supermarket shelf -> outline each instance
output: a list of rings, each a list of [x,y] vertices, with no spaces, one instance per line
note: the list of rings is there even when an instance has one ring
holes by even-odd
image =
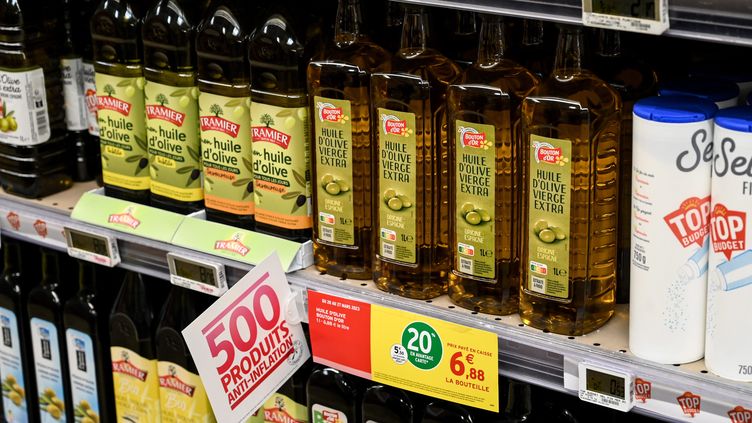
[[[752,46],[752,3],[744,1],[730,0],[669,0],[669,16],[671,28],[665,34],[677,37],[722,43]],[[582,4],[581,0],[554,0],[545,2],[537,0],[397,0],[406,3],[429,5],[525,18],[530,18],[565,23],[581,23]]]
[[[600,366],[628,372],[652,384],[652,399],[636,405],[635,411],[671,421],[729,421],[728,412],[737,407],[752,411],[752,383],[732,382],[707,373],[702,361],[680,366],[660,365],[637,358],[628,351],[628,308],[620,305],[614,318],[599,331],[580,337],[568,337],[542,332],[523,325],[518,316],[490,316],[455,308],[446,297],[425,301],[409,300],[380,291],[369,281],[342,280],[321,274],[312,268],[287,274],[293,291],[299,294],[300,307],[307,307],[306,291],[310,289],[374,304],[379,304],[457,323],[495,333],[499,338],[500,373],[541,386],[573,394],[577,379],[577,364],[583,361]],[[229,285],[235,284],[253,266],[220,257],[205,255],[188,249],[119,232],[114,232],[71,220],[70,213],[79,197],[95,186],[81,183],[68,191],[40,200],[28,200],[0,194],[0,226],[3,236],[16,238],[64,251],[66,247],[62,233],[63,226],[72,226],[107,233],[117,238],[123,267],[159,278],[170,279],[165,255],[168,251],[203,257],[225,265]],[[694,418],[685,417],[676,399],[686,392],[702,396],[702,412]]]

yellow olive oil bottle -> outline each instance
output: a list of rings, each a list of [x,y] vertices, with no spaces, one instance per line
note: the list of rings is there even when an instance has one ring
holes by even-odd
[[[61,48],[60,41],[63,37],[62,3],[58,0],[1,0],[0,5],[0,77],[2,84],[0,95],[0,183],[7,192],[21,196],[33,198],[42,197],[65,189],[73,185],[70,173],[70,151],[67,143],[60,64]]]
[[[252,79],[252,95],[251,114],[256,230],[300,242],[305,242],[311,238],[312,219],[311,214],[310,129],[305,67],[307,63],[304,45],[295,32],[291,23],[284,16],[274,13],[251,33],[249,44],[249,54]]]
[[[142,27],[144,74],[146,82],[144,91],[151,194],[151,205],[178,213],[187,214],[203,208],[203,194],[200,151],[198,90],[196,78],[195,28],[203,12],[203,2],[196,3],[185,0],[158,0],[145,14]]]
[[[520,300],[520,317],[525,324],[556,333],[571,335],[581,335],[601,327],[614,313],[616,276],[619,150],[621,100],[613,88],[582,67],[582,28],[563,26],[560,31],[554,71],[535,91],[534,96],[524,100],[522,109],[524,178],[523,183],[523,255]]]
[[[202,165],[204,177],[204,198],[207,220],[251,230],[255,227],[254,211],[253,176],[250,106],[250,70],[248,64],[247,40],[249,28],[239,1],[223,1],[216,4],[206,16],[198,29],[196,42],[197,58]]]
[[[148,205],[150,193],[149,160],[147,151],[144,100],[144,89],[145,81],[143,76],[141,34],[142,2],[130,0],[103,0],[92,16],[91,25],[95,64],[98,113],[103,180],[106,195]]]
[[[391,57],[384,49],[371,42],[362,31],[360,0],[339,0],[333,47],[326,53],[329,60],[312,62],[308,68],[308,84],[311,98],[310,113],[313,123],[312,162],[312,196],[314,221],[313,232],[315,265],[321,271],[334,276],[356,279],[370,279],[372,275],[371,231],[372,227],[371,153],[370,73],[390,70]]]
[[[464,72],[461,85],[450,86],[448,98],[450,193],[450,247],[452,251],[452,271],[449,276],[449,295],[453,302],[465,308],[486,313],[508,315],[518,311],[521,245],[520,232],[521,157],[520,107],[523,99],[531,93],[539,82],[538,78],[524,67],[505,57],[504,25],[500,16],[483,15],[477,61]]]
[[[373,236],[375,249],[374,280],[380,289],[410,298],[426,299],[445,294],[450,267],[448,223],[448,171],[445,97],[448,86],[458,81],[461,71],[458,66],[435,50],[427,47],[427,18],[420,7],[406,6],[401,50],[393,57],[393,73],[375,73],[371,80],[373,151],[372,157],[374,224]]]

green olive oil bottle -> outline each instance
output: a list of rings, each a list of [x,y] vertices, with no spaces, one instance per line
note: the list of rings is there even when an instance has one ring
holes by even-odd
[[[106,195],[143,204],[149,204],[150,189],[149,162],[147,149],[144,101],[144,89],[145,81],[143,75],[141,34],[142,2],[134,0],[103,0],[92,16],[91,25],[95,65],[98,113],[103,180]]]
[[[362,421],[368,423],[413,423],[415,416],[414,404],[404,391],[391,387],[383,385],[376,385],[370,387],[364,392],[361,407]]]
[[[372,279],[371,252],[372,204],[370,151],[371,147],[370,82],[372,72],[381,72],[390,70],[390,55],[361,32],[361,9],[359,0],[339,0],[333,45],[327,52],[327,61],[312,62],[308,68],[308,81],[311,98],[310,114],[313,122],[312,164],[314,226],[313,231],[315,266],[321,271],[334,276],[356,279]]]
[[[449,278],[449,295],[453,302],[467,309],[493,314],[508,315],[518,311],[521,243],[520,234],[521,157],[520,107],[523,99],[533,91],[539,81],[533,73],[505,56],[505,33],[502,17],[483,14],[477,60],[463,73],[462,84],[450,86],[448,98],[450,193],[450,234],[453,266]]]
[[[192,213],[203,208],[203,194],[200,151],[198,90],[196,78],[196,60],[195,45],[196,27],[203,13],[203,1],[197,3],[186,0],[158,0],[145,14],[142,27],[144,74],[146,81],[144,92],[151,195],[151,205],[182,214]]]

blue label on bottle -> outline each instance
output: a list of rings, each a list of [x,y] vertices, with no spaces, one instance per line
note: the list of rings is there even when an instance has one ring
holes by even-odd
[[[39,407],[40,419],[42,423],[66,423],[64,383],[57,329],[53,323],[39,318],[31,318],[31,331],[37,386],[39,398]]]
[[[96,422],[100,420],[99,416],[98,391],[96,373],[95,358],[93,350],[93,343],[91,337],[87,334],[74,329],[66,329],[67,349],[71,389],[74,411],[77,420],[87,417],[92,421]]]
[[[0,307],[0,374],[2,378],[2,393],[4,416],[7,422],[28,422],[28,415],[26,396],[26,389],[23,371],[18,322],[14,312],[5,308]]]

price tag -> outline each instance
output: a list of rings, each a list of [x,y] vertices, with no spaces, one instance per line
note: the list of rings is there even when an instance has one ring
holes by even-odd
[[[171,283],[179,286],[219,297],[227,291],[227,283],[224,265],[217,263],[207,261],[202,258],[195,258],[181,255],[170,252],[167,255]]]
[[[68,253],[71,257],[110,267],[114,267],[121,262],[116,238],[108,235],[96,234],[76,229],[65,227],[64,232],[66,240]]]
[[[668,0],[582,0],[582,7],[583,25],[614,30],[626,31],[659,35],[669,29]]]
[[[182,332],[194,360],[217,420],[223,422],[235,422],[246,421],[295,371],[301,367],[310,356],[304,333],[300,321],[289,313],[287,307],[292,295],[278,256],[274,252],[244,277],[195,320]]]
[[[579,363],[579,398],[584,401],[589,402],[624,412],[630,411],[634,405],[634,376],[628,373],[604,368],[585,363]]]

